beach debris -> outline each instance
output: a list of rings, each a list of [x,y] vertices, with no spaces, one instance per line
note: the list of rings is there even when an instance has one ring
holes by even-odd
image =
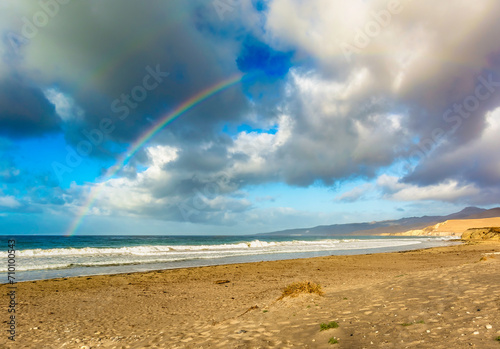
[[[217,280],[213,283],[218,284],[224,284],[229,283],[232,281],[228,280]]]
[[[252,306],[243,313],[238,316],[242,316],[250,311],[260,308],[256,305],[255,305],[253,306]]]
[[[486,329],[489,329],[487,330],[492,329],[492,325],[491,324],[487,324],[486,326],[485,324]]]

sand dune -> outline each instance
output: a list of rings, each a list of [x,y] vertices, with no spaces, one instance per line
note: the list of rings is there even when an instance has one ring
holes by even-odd
[[[468,229],[472,228],[495,227],[500,226],[500,217],[495,217],[493,218],[469,219],[449,220],[426,227],[426,228],[414,230],[410,230],[401,233],[387,234],[380,234],[382,235],[405,236],[455,236],[459,237]]]

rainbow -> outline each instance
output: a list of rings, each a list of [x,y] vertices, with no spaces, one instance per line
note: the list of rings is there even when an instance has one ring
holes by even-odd
[[[116,174],[130,159],[141,147],[151,139],[166,126],[187,111],[195,107],[202,102],[214,95],[240,82],[243,78],[243,74],[237,74],[210,87],[203,90],[182,103],[172,111],[166,114],[152,127],[145,132],[132,144],[127,152],[118,160],[116,164],[110,167],[103,178],[110,178]],[[73,236],[83,221],[84,217],[88,214],[94,202],[104,187],[106,182],[105,180],[97,184],[91,189],[86,201],[67,230],[65,236]]]

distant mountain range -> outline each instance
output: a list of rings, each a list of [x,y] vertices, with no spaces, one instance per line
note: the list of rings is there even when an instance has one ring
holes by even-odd
[[[288,236],[292,235],[313,236],[352,235],[372,235],[401,233],[409,230],[422,229],[428,226],[449,220],[472,219],[500,217],[500,207],[487,210],[476,207],[467,207],[459,212],[444,216],[429,216],[404,218],[397,220],[392,220],[371,222],[343,224],[325,225],[308,228],[291,229],[280,231],[258,234],[268,236]]]

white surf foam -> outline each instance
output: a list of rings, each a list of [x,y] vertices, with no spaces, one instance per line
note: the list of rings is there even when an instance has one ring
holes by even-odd
[[[38,249],[21,250],[17,251],[17,263],[16,270],[20,271],[62,269],[82,267],[94,267],[109,266],[174,262],[201,259],[220,259],[220,258],[284,253],[289,254],[311,252],[349,250],[367,250],[376,248],[393,247],[418,244],[424,239],[324,239],[312,241],[295,240],[291,241],[272,241],[268,242],[259,240],[245,241],[239,243],[212,245],[156,245],[113,248],[72,248]],[[6,272],[6,267],[0,266],[0,272]]]

